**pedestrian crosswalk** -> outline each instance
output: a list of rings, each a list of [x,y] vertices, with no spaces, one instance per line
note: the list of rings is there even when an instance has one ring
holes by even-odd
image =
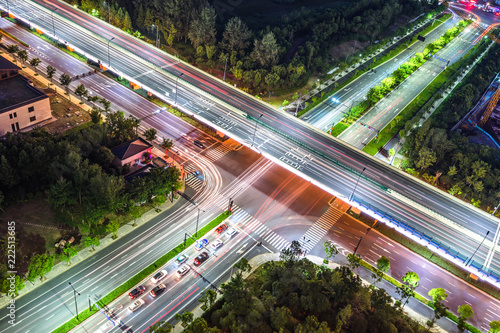
[[[203,179],[200,177],[198,177],[193,174],[197,171],[194,165],[189,164],[184,166],[184,170],[186,174],[185,182],[186,186],[190,187],[196,191],[200,190],[203,186]]]
[[[279,252],[283,249],[290,246],[290,242],[288,241],[264,224],[263,224],[238,206],[233,205],[233,213],[231,217],[231,221],[238,227],[250,234],[259,240],[259,241],[268,243],[269,245],[273,247]]]
[[[325,213],[319,218],[313,226],[311,226],[300,240],[301,245],[304,250],[309,251],[313,249],[317,244],[325,235],[330,229],[339,219],[344,213],[340,211],[331,207],[329,207]]]
[[[231,149],[223,145],[218,145],[212,149],[205,151],[205,156],[209,158],[210,160],[215,161],[225,156]]]

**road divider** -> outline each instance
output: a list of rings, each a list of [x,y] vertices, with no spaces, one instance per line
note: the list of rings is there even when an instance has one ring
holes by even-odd
[[[187,247],[191,246],[194,242],[193,238],[188,238],[186,241],[178,245],[174,248],[125,282],[121,285],[96,302],[101,309],[113,301],[133,288],[150,275],[161,267],[184,251]],[[79,313],[79,320],[75,317],[70,320],[53,331],[52,333],[64,333],[69,331],[99,311],[93,304],[92,306],[92,310],[87,309]],[[198,231],[199,237],[195,237],[197,240],[201,238],[230,216],[231,216],[231,212],[225,211],[210,222]]]

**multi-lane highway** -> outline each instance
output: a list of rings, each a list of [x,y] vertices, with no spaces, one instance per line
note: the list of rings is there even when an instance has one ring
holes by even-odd
[[[486,231],[494,231],[498,222],[487,214],[405,174],[347,145],[296,119],[280,112],[249,96],[123,32],[66,4],[54,1],[45,1],[36,4],[30,1],[19,1],[15,4],[10,4],[11,12],[36,24],[40,29],[49,33],[53,30],[51,9],[58,8],[54,15],[54,25],[57,37],[90,56],[101,60],[105,65],[108,61],[108,44],[110,40],[110,56],[112,68],[158,95],[173,100],[177,96],[180,107],[200,119],[213,125],[248,146],[252,146],[255,121],[262,113],[253,148],[330,192],[345,198],[349,197],[360,171],[366,167],[354,197],[423,232],[434,241],[461,253],[465,257],[471,255],[481,240]],[[493,232],[491,232],[484,244],[475,256],[477,262],[482,262],[492,244]],[[494,272],[500,272],[497,257],[491,265]],[[179,74],[184,74],[178,81],[178,90],[174,89]],[[1,0],[0,4],[6,9],[6,0]]]
[[[349,226],[339,212],[331,209],[324,211],[331,196],[303,180],[268,161],[248,152],[233,152],[168,114],[161,113],[144,119],[145,124],[149,122],[164,135],[173,137],[183,156],[197,157],[193,161],[204,160],[203,164],[195,167],[205,172],[206,186],[213,187],[197,195],[188,188],[188,194],[193,195],[206,211],[202,216],[202,224],[218,210],[212,203],[217,203],[219,211],[227,206],[227,197],[233,197],[237,205],[229,223],[240,230],[233,238],[222,237],[228,240],[202,267],[205,282],[198,274],[190,274],[179,280],[172,277],[175,271],[169,262],[167,269],[171,275],[165,280],[168,291],[154,300],[147,293],[143,295],[146,304],[133,315],[127,308],[132,302],[125,296],[111,306],[123,305],[118,314],[125,326],[135,332],[144,330],[152,323],[158,320],[171,320],[174,314],[195,306],[200,292],[212,282],[216,284],[227,278],[230,267],[241,256],[252,257],[267,250],[277,252],[293,240],[307,238],[304,245],[307,250],[322,256],[322,240],[333,239],[349,250],[365,228],[361,225]],[[135,235],[124,236],[96,257],[76,266],[56,279],[45,284],[35,291],[18,300],[19,324],[13,327],[0,326],[0,331],[19,332],[49,331],[74,315],[73,294],[66,281],[71,281],[81,294],[78,299],[80,310],[87,305],[87,294],[93,300],[102,296],[135,272],[140,270],[173,246],[179,239],[172,236],[183,232],[178,229],[161,237],[164,242],[156,241],[155,230],[168,230],[184,221],[183,229],[193,232],[195,214],[192,207],[190,215],[177,213],[172,217],[179,219],[174,224],[170,218],[158,219],[135,231]],[[96,75],[84,79],[85,85],[96,93],[109,98],[117,109],[130,108],[136,116],[153,114],[156,107],[142,98],[101,75]],[[0,20],[0,27],[29,42],[33,47],[30,51],[42,56],[44,61],[75,75],[89,68],[7,22]],[[420,260],[417,256],[401,248],[393,251],[391,242],[378,236],[372,241],[372,237],[367,237],[359,251],[364,257],[379,252],[382,245],[400,269],[394,272],[397,277],[407,268],[405,262]],[[454,286],[450,298],[450,305],[460,304],[465,299],[486,316],[477,318],[489,323],[486,313],[498,310],[498,304],[485,301],[478,303],[484,296],[466,285],[452,281],[448,283]],[[432,268],[420,270],[423,288],[441,286],[442,281]],[[99,315],[80,326],[79,330],[95,331],[106,323],[104,316]],[[211,149],[204,151],[199,150],[183,138],[182,131],[207,142]],[[44,315],[42,320],[36,318],[48,308],[61,315]],[[192,186],[199,187],[200,179],[193,179],[187,182]],[[3,308],[0,312],[0,318],[6,326],[5,313]],[[180,202],[173,208],[190,209]],[[256,239],[263,242],[263,247],[254,247]],[[146,282],[148,293],[153,286],[150,282]],[[191,260],[195,251],[187,250]],[[334,232],[326,234],[333,226]],[[141,254],[141,260],[134,260]],[[121,327],[112,332],[122,331]],[[218,170],[212,170],[214,164]],[[207,236],[212,241],[212,235]]]

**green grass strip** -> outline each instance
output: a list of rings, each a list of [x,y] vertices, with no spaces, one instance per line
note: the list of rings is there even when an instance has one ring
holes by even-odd
[[[318,105],[324,100],[330,97],[351,83],[356,79],[368,71],[390,60],[405,50],[413,45],[417,40],[417,36],[414,36],[411,41],[402,43],[398,46],[390,51],[385,55],[379,59],[373,58],[374,60],[367,68],[360,71],[356,70],[354,75],[342,83],[335,86],[335,88],[326,94],[311,105],[308,106],[298,112],[297,117],[300,117],[308,112],[314,108]],[[424,36],[432,31],[448,20],[451,16],[451,14],[445,14],[442,20],[437,20],[437,24],[433,26],[429,26],[423,29],[419,34]]]
[[[158,259],[153,263],[144,269],[115,289],[102,298],[97,302],[101,308],[109,304],[117,298],[132,289],[148,276],[155,272],[160,267],[164,265],[169,261],[177,256],[195,242],[192,238],[187,238],[185,247],[183,242]],[[69,331],[90,317],[99,310],[93,306],[91,312],[88,308],[79,313],[79,322],[75,317],[70,320],[53,331],[53,333],[64,333]],[[218,216],[198,231],[199,237],[195,239],[201,238],[207,233],[230,216],[230,212],[226,211]]]
[[[15,40],[21,44],[28,48],[30,47],[29,44],[28,44],[14,36],[2,29],[0,29],[0,33],[1,33],[9,37],[10,38]]]

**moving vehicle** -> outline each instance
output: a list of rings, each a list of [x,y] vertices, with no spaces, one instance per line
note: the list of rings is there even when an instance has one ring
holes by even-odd
[[[174,262],[175,265],[178,266],[182,265],[182,264],[188,260],[188,256],[184,254],[180,254],[182,255],[178,256]]]
[[[160,284],[154,288],[150,291],[150,295],[153,297],[155,297],[164,291],[166,288],[165,284]]]
[[[130,292],[129,291],[129,295],[130,299],[134,299],[141,295],[146,289],[144,286],[139,286]]]
[[[184,265],[180,267],[178,271],[177,269],[176,275],[179,279],[180,278],[185,275],[190,271],[191,267],[187,265]]]
[[[225,224],[220,225],[216,230],[215,229],[216,234],[220,234],[225,230],[227,229],[227,225]]]
[[[197,241],[195,246],[195,250],[199,251],[208,244],[208,240],[206,239],[202,239]]]
[[[194,145],[195,145],[200,148],[205,148],[204,144],[200,141],[199,140],[195,140],[193,141]]]
[[[145,304],[145,301],[141,299],[139,299],[137,300],[129,306],[129,310],[132,312],[134,312],[143,305]]]
[[[199,266],[200,265],[209,258],[208,252],[203,252],[194,259],[193,263],[195,266]]]
[[[228,228],[230,229],[227,229],[226,234],[227,235],[230,237],[234,236],[237,233],[236,229],[232,228]]]
[[[162,279],[167,275],[167,271],[165,270],[161,270],[161,271],[156,273],[151,279],[152,282],[155,283],[156,283]]]
[[[212,242],[211,247],[215,250],[222,246],[224,244],[222,240],[218,239],[213,243]]]

